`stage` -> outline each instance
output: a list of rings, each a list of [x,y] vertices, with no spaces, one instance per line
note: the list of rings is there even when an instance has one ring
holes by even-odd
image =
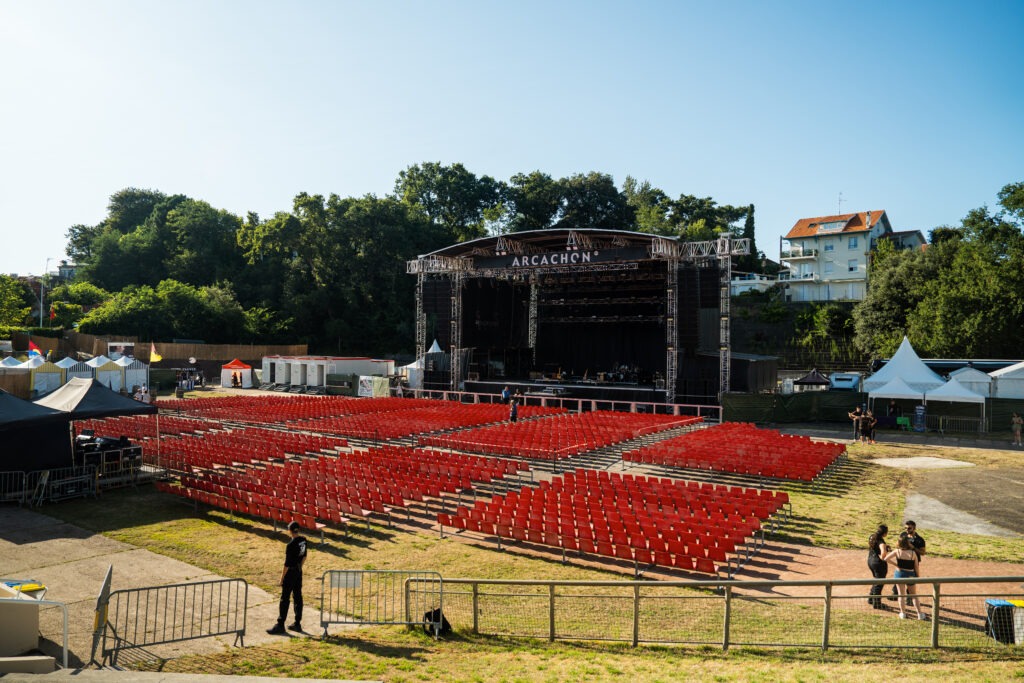
[[[514,394],[517,390],[527,397],[567,398],[604,401],[653,403],[666,403],[666,391],[651,384],[637,384],[580,380],[574,381],[514,379],[501,380],[477,381],[466,380],[465,391],[477,393],[500,394],[506,385]]]

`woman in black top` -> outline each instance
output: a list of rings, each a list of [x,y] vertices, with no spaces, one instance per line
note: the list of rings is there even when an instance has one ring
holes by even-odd
[[[888,554],[890,549],[884,539],[888,532],[887,525],[880,525],[877,529],[869,538],[868,566],[874,578],[883,579],[887,576],[887,564],[883,558]],[[868,601],[874,609],[884,609],[881,600],[882,584],[872,585]]]

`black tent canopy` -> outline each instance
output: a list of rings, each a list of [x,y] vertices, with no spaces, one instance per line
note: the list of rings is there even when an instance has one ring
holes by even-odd
[[[794,381],[794,385],[803,386],[829,386],[831,381],[815,368],[806,375]]]
[[[0,471],[31,471],[72,466],[72,455],[68,425],[72,417],[63,412],[22,400],[0,389]]]
[[[62,387],[35,402],[35,405],[54,409],[70,415],[71,419],[101,418],[126,415],[157,414],[157,407],[121,395],[104,386],[93,378],[73,378]]]

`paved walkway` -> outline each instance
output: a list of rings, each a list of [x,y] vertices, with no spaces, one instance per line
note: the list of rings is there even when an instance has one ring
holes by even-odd
[[[113,565],[112,590],[179,583],[216,580],[224,578],[188,564],[110,539],[26,508],[2,506],[0,510],[0,578],[35,579],[48,587],[45,599],[66,603],[69,614],[69,665],[74,669],[89,662],[96,600],[108,568]],[[276,621],[279,597],[250,584],[248,591],[246,645],[277,641],[281,637],[265,634],[265,628]],[[227,636],[194,640],[149,649],[168,658],[190,653],[219,651],[233,644],[234,637]],[[46,653],[61,659],[62,615],[57,607],[42,610],[39,627],[45,639],[40,648]]]

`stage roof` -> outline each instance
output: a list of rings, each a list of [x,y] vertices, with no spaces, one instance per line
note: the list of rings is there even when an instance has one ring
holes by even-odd
[[[749,254],[749,239],[726,237],[708,241],[686,242],[677,238],[630,231],[587,229],[546,229],[491,236],[454,244],[424,255],[407,263],[407,273],[481,272],[508,270],[518,271],[559,268],[613,267],[617,264],[666,259],[709,261],[728,255],[735,256]]]

